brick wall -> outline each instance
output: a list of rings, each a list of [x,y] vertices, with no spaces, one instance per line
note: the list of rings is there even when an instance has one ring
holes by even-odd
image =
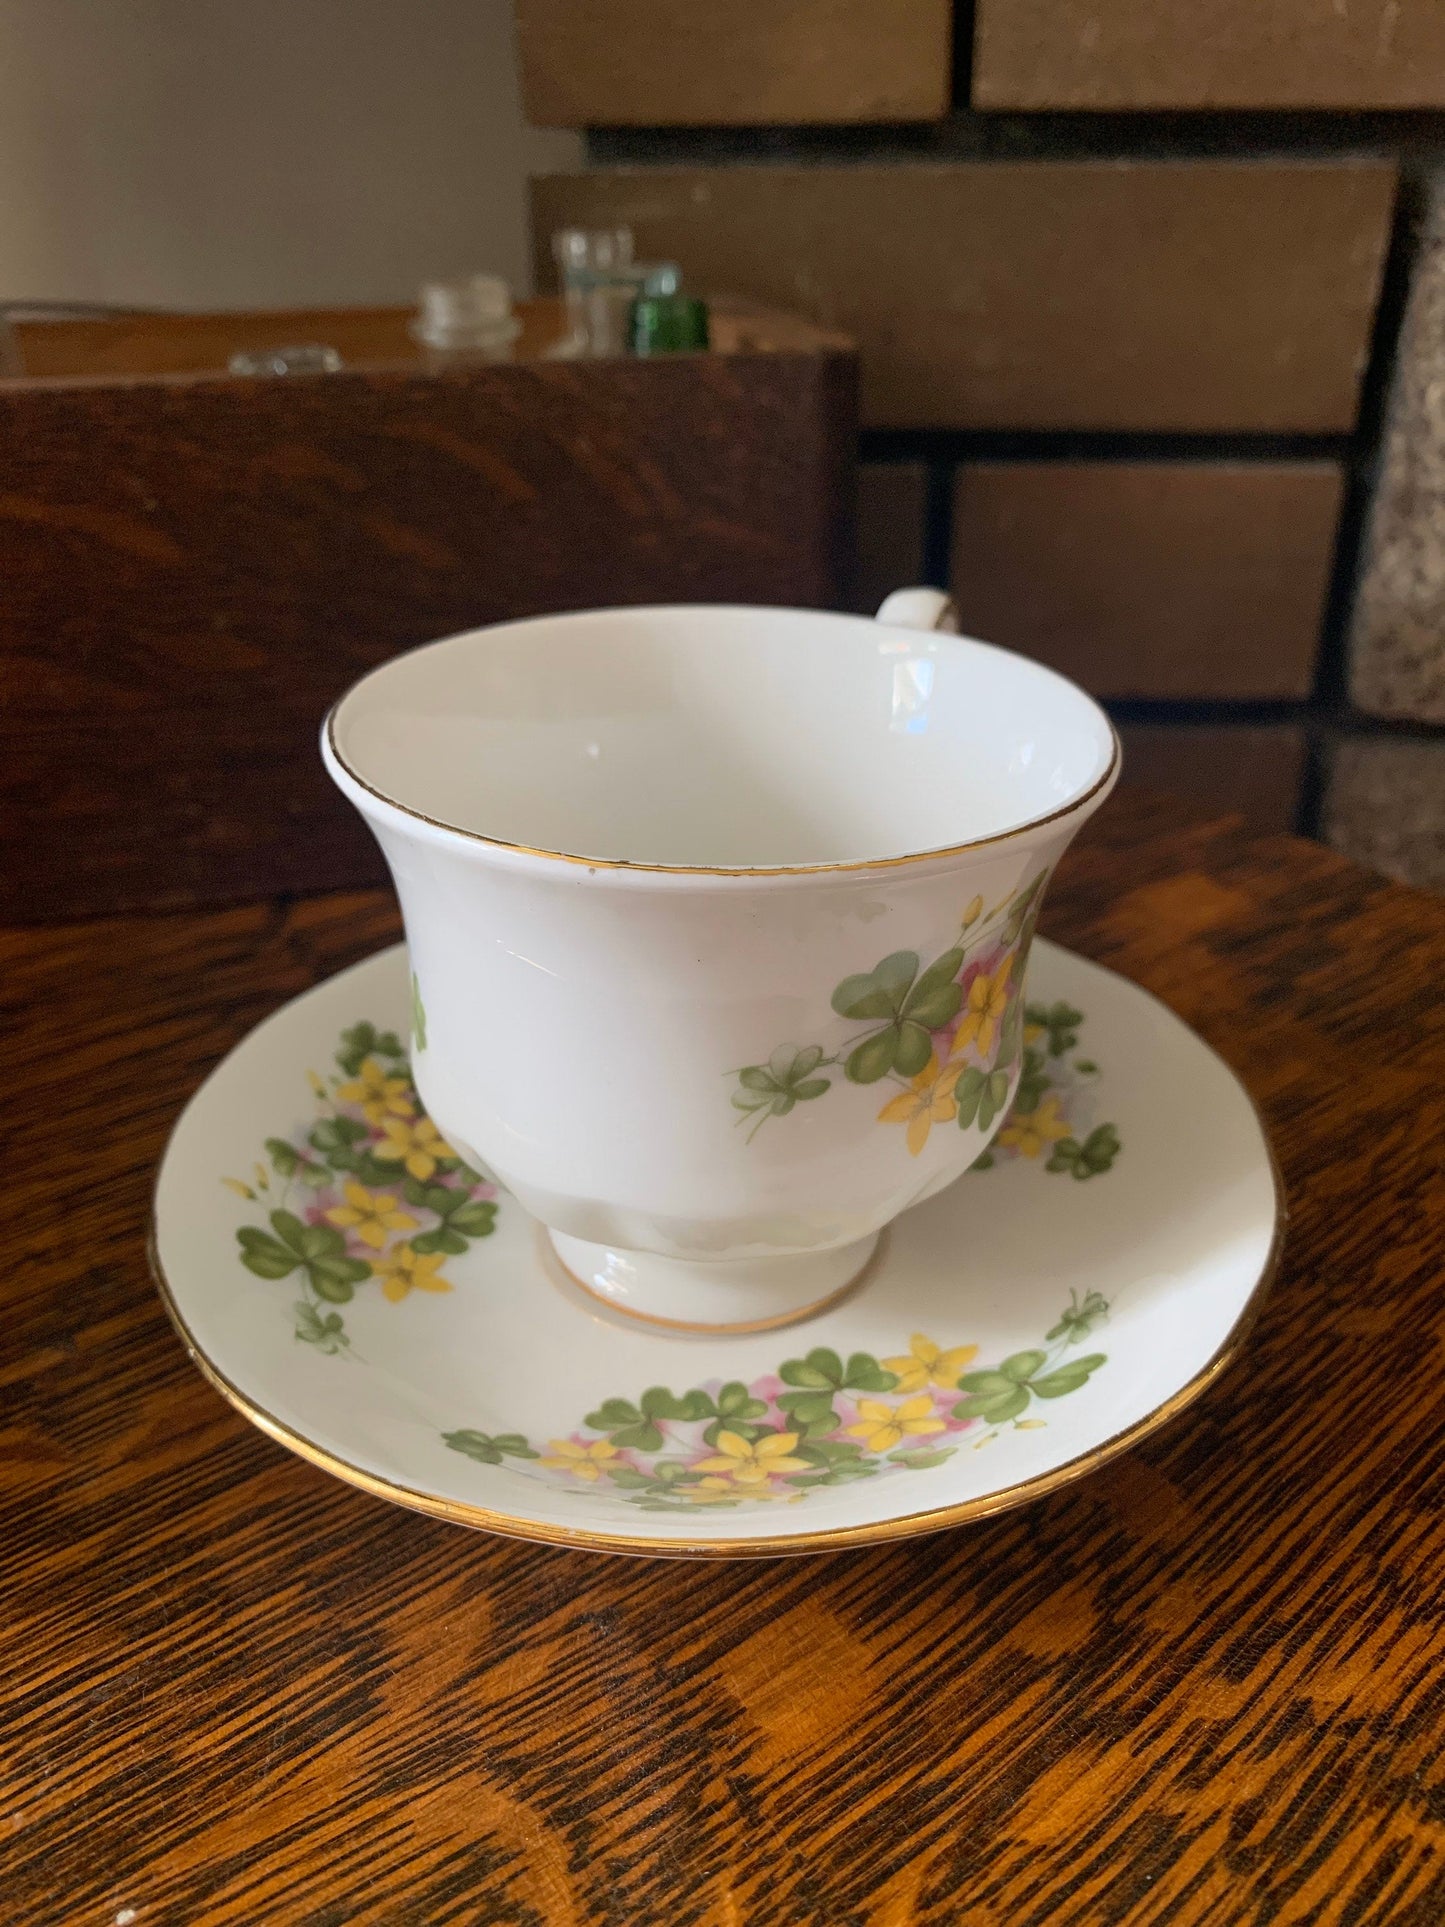
[[[516,0],[526,102],[533,120],[587,130],[589,167],[532,184],[539,276],[554,226],[627,222],[644,257],[676,258],[702,292],[746,294],[846,329],[861,343],[863,384],[857,607],[908,579],[949,581],[971,629],[1058,665],[1111,703],[1139,778],[1316,834],[1422,884],[1445,884],[1445,172],[1445,11],[1433,0],[1249,0],[975,0],[743,0],[710,10],[691,0]]]

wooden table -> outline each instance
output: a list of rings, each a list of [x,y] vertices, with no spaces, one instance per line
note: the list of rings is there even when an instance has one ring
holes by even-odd
[[[396,935],[391,902],[373,893],[8,930],[0,983],[12,1028],[1,1353],[4,1632],[0,1916],[20,1927],[273,1927],[654,1927],[1057,1927],[1057,1923],[1421,1923],[1445,1920],[1445,1306],[1441,1300],[1445,909],[1307,845],[1118,796],[1060,878],[1045,927],[1159,992],[1235,1064],[1268,1114],[1293,1209],[1284,1269],[1241,1361],[1177,1423],[1097,1474],[1028,1508],[964,1530],[822,1560],[703,1566],[609,1559],[470,1535],[358,1494],[283,1453],[231,1412],[189,1366],[148,1282],[144,1249],[149,1185],[170,1121],[203,1073],[276,1003]]]

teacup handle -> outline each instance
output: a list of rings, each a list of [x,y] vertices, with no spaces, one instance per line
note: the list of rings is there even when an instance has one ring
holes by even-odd
[[[919,630],[943,632],[956,635],[960,633],[959,612],[953,598],[943,591],[929,587],[909,587],[892,592],[878,608],[875,619],[882,623]]]

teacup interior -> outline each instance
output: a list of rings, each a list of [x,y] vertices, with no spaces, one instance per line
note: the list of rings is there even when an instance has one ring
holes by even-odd
[[[534,850],[661,866],[755,869],[865,862],[973,842],[1051,815],[1086,795],[1107,772],[1115,746],[1106,717],[1076,686],[1031,660],[971,640],[807,611],[681,606],[607,611],[506,624],[450,638],[391,660],[369,674],[342,700],[333,718],[332,746],[350,772],[382,797],[442,824]]]

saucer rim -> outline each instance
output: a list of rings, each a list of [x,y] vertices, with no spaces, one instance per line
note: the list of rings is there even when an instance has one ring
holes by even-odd
[[[1260,1107],[1231,1065],[1225,1064],[1258,1125],[1270,1173],[1275,1207],[1271,1240],[1257,1279],[1225,1336],[1200,1369],[1167,1399],[1127,1427],[1062,1464],[1003,1489],[919,1512],[783,1536],[683,1539],[556,1525],[425,1492],[358,1467],[304,1436],[246,1394],[207,1356],[179,1308],[159,1254],[157,1199],[164,1153],[158,1167],[146,1242],[147,1261],[161,1304],[192,1362],[212,1388],[272,1441],[357,1489],[428,1516],[519,1541],[611,1554],[682,1559],[762,1559],[813,1555],[933,1533],[1013,1510],[1085,1477],[1163,1428],[1204,1394],[1232,1364],[1252,1330],[1281,1266],[1289,1213],[1282,1171]],[[1139,994],[1170,1009],[1148,989],[1091,958],[1082,959],[1118,978]],[[1214,1048],[1190,1026],[1186,1026],[1207,1051]]]

